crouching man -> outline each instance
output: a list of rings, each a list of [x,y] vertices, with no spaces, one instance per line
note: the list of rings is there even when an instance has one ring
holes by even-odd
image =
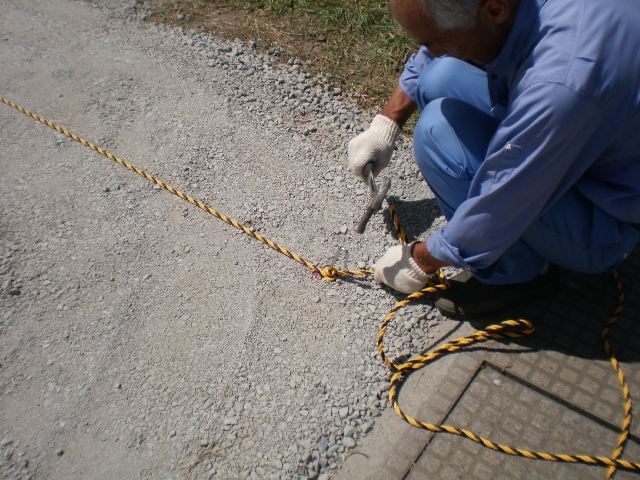
[[[406,294],[421,290],[436,269],[449,265],[467,270],[452,279],[450,289],[437,295],[436,306],[447,315],[463,318],[486,315],[544,293],[553,283],[555,265],[575,271],[596,273],[614,270],[632,250],[640,238],[640,81],[640,2],[635,0],[391,0],[393,17],[422,48],[410,58],[391,98],[369,129],[348,143],[349,169],[362,178],[365,165],[372,162],[375,176],[388,165],[401,127],[416,110],[421,111],[413,139],[416,162],[449,222],[423,242],[390,248],[374,266],[376,280]]]

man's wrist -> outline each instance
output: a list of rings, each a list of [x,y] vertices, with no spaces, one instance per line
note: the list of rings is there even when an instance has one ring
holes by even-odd
[[[381,114],[379,114],[374,117],[370,128],[375,131],[378,137],[389,145],[394,145],[401,132],[401,127],[393,120]]]
[[[404,125],[417,109],[417,105],[407,96],[399,85],[397,85],[389,100],[383,109],[380,114],[394,121],[399,127],[403,127]]]
[[[428,250],[426,242],[416,242],[412,247],[411,255],[413,259],[423,272],[430,274],[436,272],[438,269],[450,265],[447,263],[436,259]]]

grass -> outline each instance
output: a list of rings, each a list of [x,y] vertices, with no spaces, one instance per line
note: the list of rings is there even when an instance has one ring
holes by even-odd
[[[166,0],[147,0],[144,5],[151,5],[155,15],[149,19],[157,22],[160,16],[165,22],[203,31],[214,31],[218,34],[232,39],[238,37],[245,41],[254,40],[264,49],[277,45],[285,47],[284,59],[293,58],[312,62],[311,70],[333,74],[332,83],[350,93],[365,108],[383,104],[395,86],[407,57],[418,48],[411,41],[390,14],[388,0],[213,0],[206,1]]]

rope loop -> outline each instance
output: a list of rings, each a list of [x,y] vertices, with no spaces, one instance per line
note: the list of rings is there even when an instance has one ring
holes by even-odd
[[[427,288],[434,288],[437,290],[445,290],[449,288],[450,284],[443,271],[439,270],[432,275],[427,283]]]
[[[389,323],[399,310],[424,295],[448,288],[449,284],[442,272],[438,272],[423,290],[410,295],[395,305],[384,320],[378,334],[378,351],[382,359],[391,371],[390,385],[388,397],[392,407],[399,417],[414,427],[438,433],[442,432],[465,437],[488,448],[509,455],[541,460],[604,466],[609,467],[605,478],[610,479],[618,468],[640,473],[640,463],[626,461],[619,458],[622,454],[628,438],[632,404],[629,394],[629,389],[617,360],[611,351],[607,336],[612,325],[623,308],[624,296],[617,272],[613,273],[613,279],[618,295],[618,303],[606,324],[602,336],[605,350],[617,375],[622,390],[624,407],[624,418],[616,448],[610,458],[585,455],[552,454],[518,449],[496,443],[466,430],[448,425],[437,425],[417,420],[403,411],[398,402],[399,392],[408,374],[418,370],[446,355],[462,351],[475,343],[491,340],[500,340],[518,338],[532,334],[536,327],[527,319],[510,319],[497,324],[487,326],[484,330],[478,330],[469,336],[450,340],[434,349],[414,356],[401,364],[395,364],[389,360],[384,351],[383,339]]]

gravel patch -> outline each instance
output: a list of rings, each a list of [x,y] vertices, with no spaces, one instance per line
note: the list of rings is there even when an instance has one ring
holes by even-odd
[[[0,106],[0,196],[0,413],[0,477],[114,478],[329,478],[347,452],[375,427],[376,418],[387,407],[388,372],[376,352],[376,331],[389,309],[400,297],[368,280],[321,282],[304,268],[105,159],[7,107]],[[263,54],[254,45],[142,22],[149,10],[130,1],[75,2],[68,0],[12,2],[0,18],[2,95],[100,145],[316,263],[327,263],[340,244],[349,249],[351,268],[369,266],[397,241],[388,215],[376,214],[363,236],[351,232],[367,202],[366,188],[347,171],[346,142],[368,126],[374,112],[360,112],[326,76],[309,74],[277,47]],[[411,237],[425,237],[445,221],[413,162],[410,140],[400,139],[389,174],[401,222]],[[442,318],[428,302],[403,309],[386,333],[390,358],[408,357],[436,339]],[[180,468],[206,449],[215,451],[189,470]]]

